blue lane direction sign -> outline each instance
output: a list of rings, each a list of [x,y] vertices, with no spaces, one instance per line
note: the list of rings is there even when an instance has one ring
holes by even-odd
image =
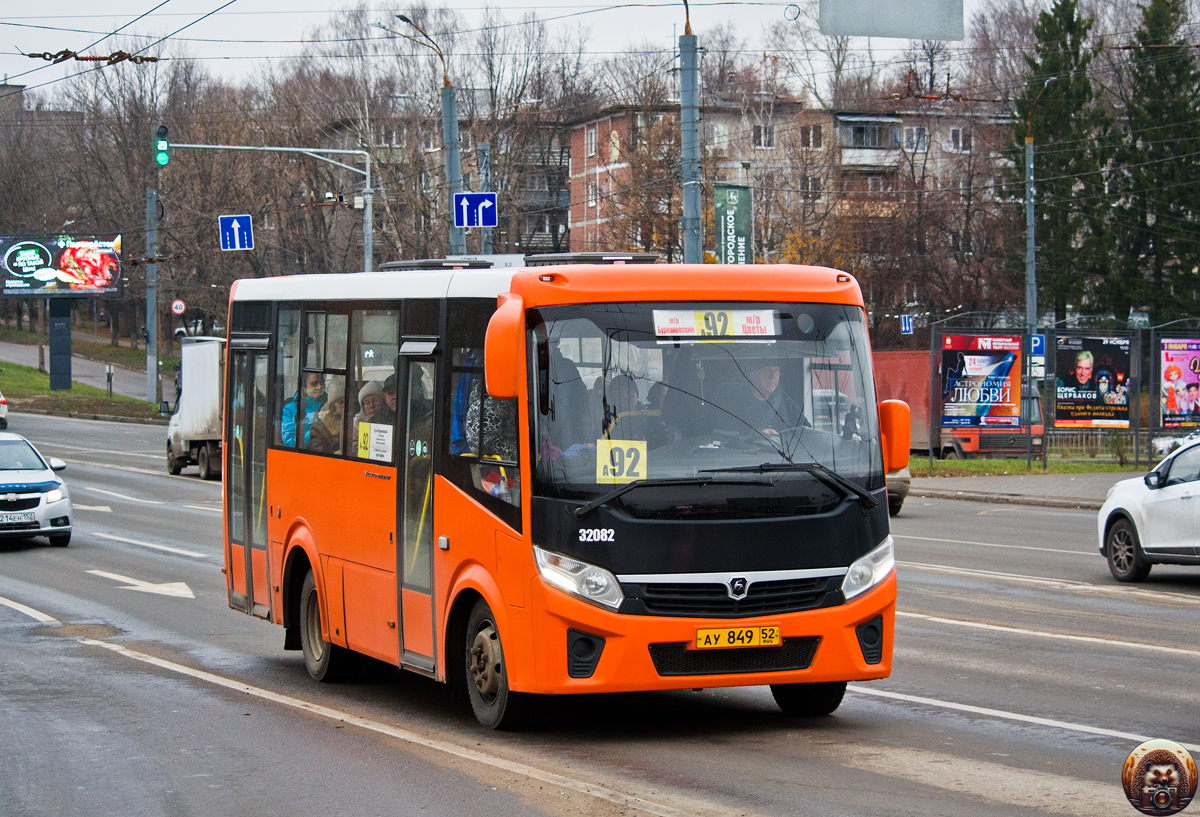
[[[247,214],[219,216],[219,229],[220,243],[222,251],[252,250],[254,247],[251,215]]]
[[[457,193],[454,197],[454,212],[455,226],[459,228],[494,227],[498,226],[497,201],[497,194],[493,192],[480,192],[478,193]]]
[[[1030,334],[1030,340],[1029,353],[1032,355],[1046,355],[1046,338],[1044,334]]]
[[[912,315],[901,315],[901,329],[902,335],[910,335],[914,333],[914,319]]]

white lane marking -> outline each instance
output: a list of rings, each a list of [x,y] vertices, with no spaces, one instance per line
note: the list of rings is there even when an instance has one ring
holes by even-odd
[[[72,508],[75,510],[82,510],[100,512],[111,513],[112,511],[111,507],[107,505],[92,506],[75,503]]]
[[[896,610],[896,616],[923,620],[938,623],[1013,634],[1117,647],[1154,651],[1172,654],[1200,657],[1200,650],[1173,647],[1122,640],[1070,634],[1051,631],[1034,630],[958,619],[953,619]]]
[[[195,599],[194,594],[185,582],[154,583],[100,570],[88,570],[87,573],[124,583],[126,585],[120,589],[129,589],[137,591],[174,597]]]
[[[41,623],[52,624],[61,624],[58,620],[42,612],[12,600],[0,596],[0,604],[30,617]]]
[[[42,447],[86,452],[98,454],[104,454],[165,460],[165,454],[147,453],[128,451],[121,451],[98,449],[82,446],[67,445],[59,442],[47,441],[39,441],[37,446]]]
[[[927,572],[1032,584],[1049,588],[1124,596],[1134,596],[1158,602],[1172,602],[1191,605],[1200,605],[1200,597],[1166,591],[1146,590],[1126,587],[1098,585],[1076,580],[1062,579],[1054,579],[993,571],[911,562],[896,561],[898,566]]]
[[[142,499],[103,489],[85,486],[80,486],[77,490],[82,490],[93,493],[97,493],[115,497],[126,500],[146,504],[164,504],[162,501]]]
[[[166,469],[149,469],[115,464],[104,462],[105,463],[69,458],[61,458],[69,464],[88,466],[110,470],[114,470],[158,476],[167,475]]]
[[[1121,731],[995,709],[912,695],[868,688],[853,684],[846,688],[856,693],[974,714],[1003,720],[1014,721],[1064,730],[1106,737],[1117,738],[1139,744],[1151,739],[1151,737]],[[1200,746],[1180,743],[1190,751],[1200,751]]]
[[[131,539],[124,537],[102,533],[94,533],[93,535],[110,540],[154,549],[176,554],[197,558],[206,558],[207,554],[172,547],[168,546]]]
[[[267,690],[205,671],[195,669],[130,649],[122,645],[81,637],[81,643],[104,648],[139,661],[254,697],[344,723],[463,759],[475,762],[620,805],[637,809],[663,817],[692,817],[697,810],[681,810],[609,788],[518,762],[497,757],[376,721]]]
[[[215,508],[202,506],[192,505],[184,505],[183,507],[197,510],[221,514],[223,510],[220,508]]]
[[[930,542],[956,544],[1007,549],[1015,549],[1088,556],[1100,556],[1098,550],[1081,551],[1018,545],[991,543],[927,537],[893,534],[894,539],[909,539]]]

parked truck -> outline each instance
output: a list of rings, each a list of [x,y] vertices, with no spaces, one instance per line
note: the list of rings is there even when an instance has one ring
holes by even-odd
[[[930,353],[924,350],[912,351],[873,351],[878,399],[900,399],[909,403],[911,414],[911,449],[914,454],[928,455],[930,448]],[[933,453],[940,458],[953,459],[980,457],[1024,457],[1028,451],[1025,427],[977,427],[943,428],[936,422],[933,431],[938,438]],[[1023,397],[1023,414],[1032,420],[1032,449],[1035,456],[1041,457],[1044,431],[1040,396],[1034,385],[1027,383]]]
[[[167,471],[174,476],[180,474],[184,466],[198,464],[200,477],[205,480],[219,478],[222,459],[222,399],[225,339],[212,337],[188,337],[181,340],[181,368],[175,406],[168,425],[167,454]]]

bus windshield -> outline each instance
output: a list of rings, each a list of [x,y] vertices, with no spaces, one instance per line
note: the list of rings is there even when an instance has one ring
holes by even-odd
[[[883,486],[883,471],[866,326],[861,308],[834,304],[738,303],[582,304],[530,310],[529,329],[536,365],[532,413],[536,494],[562,499],[593,499],[627,483],[648,479],[646,490],[623,493],[623,504],[647,502],[656,481],[706,476],[731,479],[729,490],[741,496],[810,496],[814,509],[838,498],[815,478],[813,469],[770,469],[757,485],[737,470],[748,466],[818,464],[870,491]]]

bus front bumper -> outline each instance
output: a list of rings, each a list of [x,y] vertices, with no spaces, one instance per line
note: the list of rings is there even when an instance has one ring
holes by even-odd
[[[536,677],[509,678],[517,690],[547,694],[599,693],[866,680],[890,676],[895,614],[896,580],[894,570],[879,586],[840,606],[786,614],[729,619],[623,615],[588,604],[535,579],[531,614],[534,631]],[[779,646],[697,649],[697,630],[778,627],[782,642]]]

